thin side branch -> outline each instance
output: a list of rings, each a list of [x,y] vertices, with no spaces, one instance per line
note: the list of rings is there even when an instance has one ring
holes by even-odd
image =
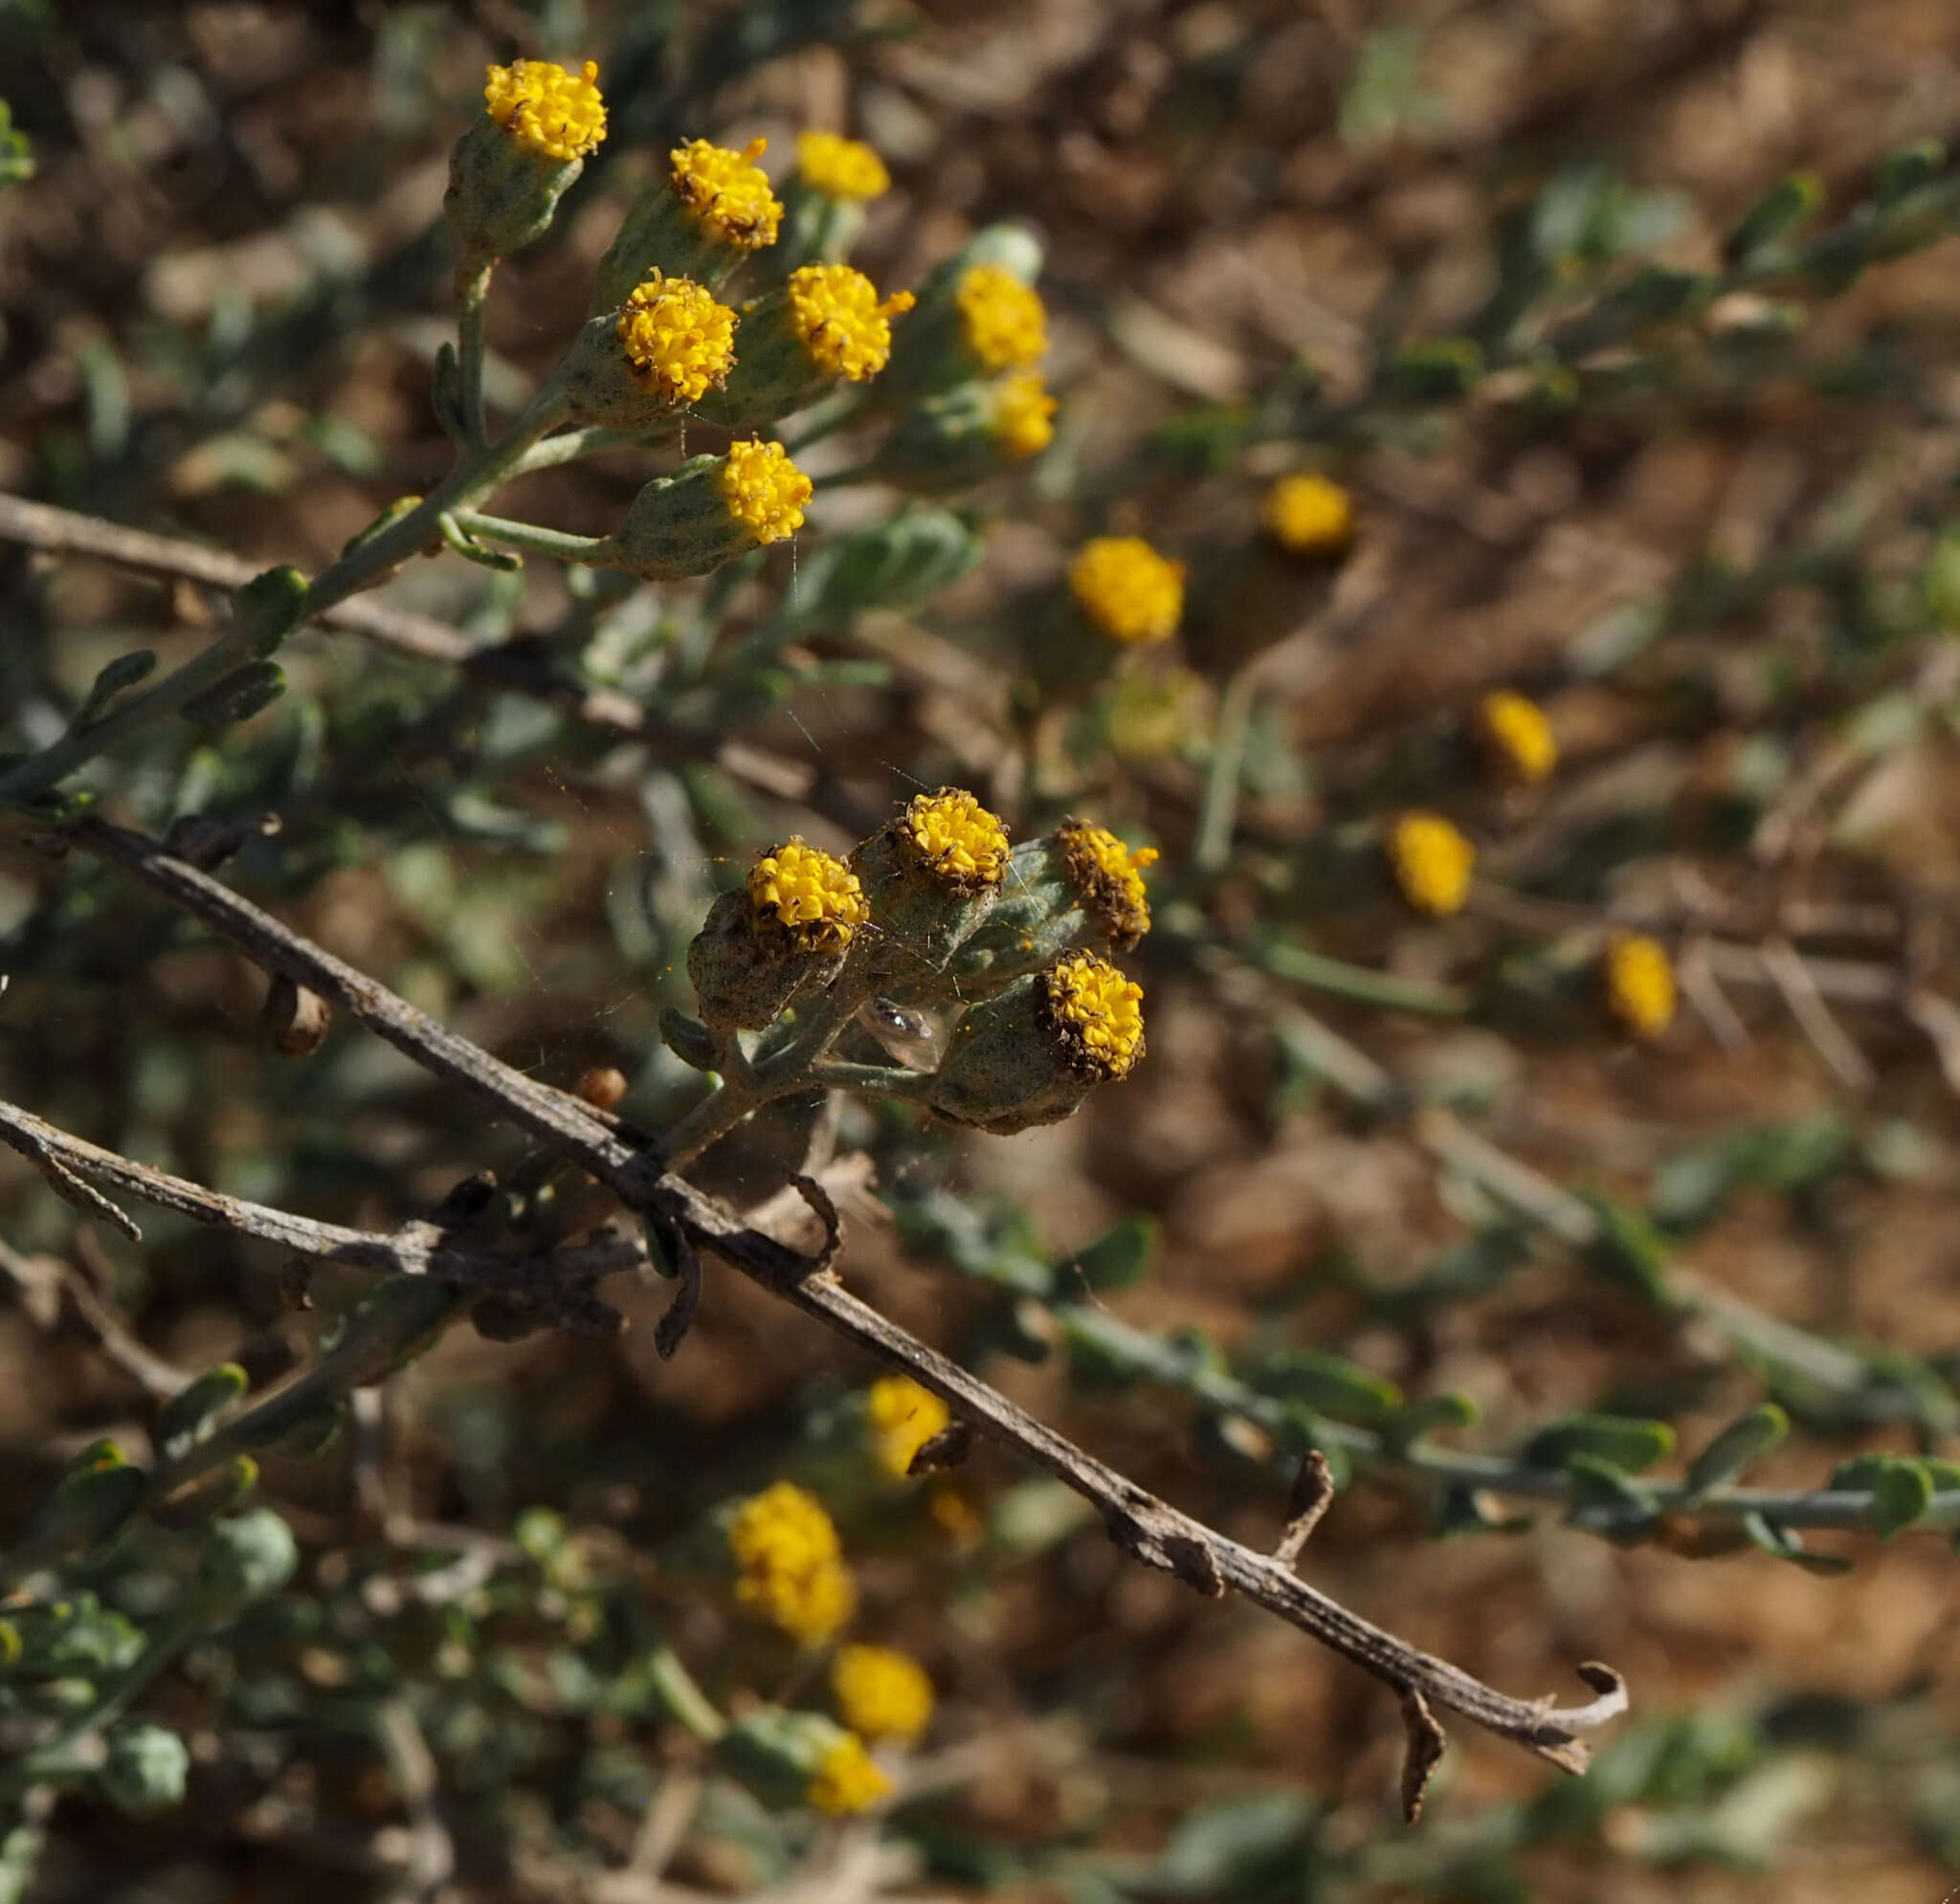
[[[212,1227],[268,1243],[311,1258],[370,1273],[425,1276],[464,1286],[519,1294],[548,1304],[556,1294],[646,1263],[645,1248],[635,1238],[605,1239],[543,1254],[506,1255],[457,1249],[445,1241],[450,1232],[437,1224],[419,1220],[384,1234],[322,1222],[224,1195],[95,1146],[10,1103],[0,1102],[0,1140],[27,1157],[46,1173],[51,1159],[70,1179],[89,1179]],[[99,1198],[123,1233],[140,1239],[141,1231],[115,1205]]]

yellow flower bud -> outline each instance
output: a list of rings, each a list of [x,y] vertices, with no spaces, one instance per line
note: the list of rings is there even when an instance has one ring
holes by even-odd
[[[1046,309],[1038,294],[1004,266],[983,262],[970,266],[960,278],[953,294],[962,322],[964,346],[981,369],[989,372],[1028,368],[1038,363],[1047,350]]]
[[[827,131],[812,129],[797,136],[797,179],[812,190],[836,198],[870,202],[890,189],[889,172],[879,154],[867,144]]]
[[[742,553],[792,536],[804,521],[803,507],[812,494],[812,483],[777,443],[736,442],[724,456],[700,456],[640,489],[619,529],[594,551],[590,561],[653,580],[705,574]]]
[[[1625,932],[1614,934],[1607,946],[1602,965],[1608,1004],[1615,1016],[1634,1037],[1646,1041],[1659,1039],[1670,1026],[1677,1010],[1677,982],[1667,951],[1660,942],[1647,935]]]
[[[1474,847],[1451,822],[1433,813],[1410,812],[1395,820],[1389,838],[1390,862],[1403,896],[1414,908],[1434,917],[1446,917],[1460,910],[1468,894],[1476,857]]]
[[[588,60],[577,75],[550,62],[523,60],[486,69],[485,110],[452,150],[449,183],[444,201],[459,274],[471,276],[535,239],[549,226],[559,199],[606,135],[606,112],[596,82],[597,63]]]
[[[588,59],[577,76],[553,62],[520,59],[508,67],[493,65],[487,68],[485,97],[487,114],[527,149],[561,164],[585,157],[596,150],[606,135],[606,110],[596,83],[598,64]]]
[[[1277,480],[1268,491],[1261,514],[1262,525],[1280,545],[1294,555],[1321,555],[1344,552],[1354,538],[1353,501],[1346,490],[1322,475],[1299,472]]]
[[[930,1087],[927,1102],[948,1119],[1004,1136],[1072,1116],[1096,1083],[1128,1076],[1146,1052],[1140,986],[1096,954],[1068,953],[1046,972],[1019,978],[992,998],[971,1007],[961,1018]]]
[[[779,1482],[739,1505],[728,1524],[728,1545],[738,1571],[736,1600],[803,1645],[819,1645],[833,1636],[855,1611],[856,1591],[834,1523],[814,1497],[790,1482]]]
[[[1069,588],[1087,618],[1104,634],[1126,645],[1148,645],[1168,640],[1176,631],[1183,612],[1184,565],[1162,556],[1139,536],[1099,537],[1084,544],[1069,566]]]
[[[720,285],[746,257],[775,241],[783,209],[756,160],[767,147],[761,139],[738,152],[698,138],[671,150],[667,181],[634,203],[600,264],[594,289],[599,309],[622,303],[633,287],[657,271],[690,277],[711,287]]]
[[[835,1817],[862,1813],[889,1795],[892,1782],[869,1755],[860,1739],[849,1734],[825,1750],[806,1793],[809,1803],[815,1808]]]
[[[1483,695],[1477,708],[1477,729],[1493,763],[1506,778],[1522,786],[1536,786],[1549,777],[1558,764],[1558,745],[1543,709],[1526,697],[1505,689]]]
[[[854,1732],[871,1740],[889,1738],[909,1742],[923,1734],[929,1722],[934,1703],[932,1682],[921,1666],[907,1654],[888,1648],[855,1643],[839,1649],[831,1669],[831,1687],[840,1719]]]
[[[882,938],[862,961],[867,973],[914,975],[939,970],[996,903],[1011,848],[1003,823],[965,789],[943,788],[914,797],[905,809],[858,849],[850,862],[861,880]]]

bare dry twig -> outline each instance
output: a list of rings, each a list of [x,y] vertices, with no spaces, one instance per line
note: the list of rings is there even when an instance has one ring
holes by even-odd
[[[1589,1661],[1577,1671],[1595,1697],[1577,1708],[1510,1697],[1374,1626],[1303,1582],[1277,1559],[1255,1552],[1157,1498],[846,1291],[821,1258],[808,1258],[747,1227],[683,1180],[662,1171],[656,1158],[576,1098],[529,1077],[444,1028],[368,977],[297,935],[209,875],[170,856],[151,838],[84,819],[69,834],[75,845],[106,859],[192,915],[260,965],[320,994],[431,1071],[471,1091],[494,1110],[611,1187],[626,1205],[657,1223],[678,1226],[746,1276],[942,1397],[962,1417],[1052,1474],[1098,1508],[1112,1538],[1127,1553],[1211,1596],[1236,1589],[1406,1695],[1454,1712],[1572,1773],[1583,1769],[1591,1756],[1586,1735],[1626,1711],[1625,1684],[1611,1668]]]

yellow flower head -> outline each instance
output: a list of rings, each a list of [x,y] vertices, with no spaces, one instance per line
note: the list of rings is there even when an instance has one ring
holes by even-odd
[[[949,1425],[950,1414],[945,1401],[907,1377],[893,1376],[875,1381],[866,1396],[866,1418],[873,1436],[874,1452],[880,1467],[895,1478],[905,1479],[916,1452]]]
[[[1130,849],[1107,830],[1072,818],[1057,829],[1055,838],[1066,866],[1089,911],[1118,949],[1128,950],[1149,930],[1150,919],[1142,873],[1160,857],[1157,848]]]
[[[910,292],[898,293],[880,303],[875,286],[866,276],[844,264],[810,264],[793,271],[788,281],[789,321],[813,363],[827,374],[855,382],[865,381],[883,369],[892,351],[890,318],[911,309],[916,300]]]
[[[972,357],[988,371],[1026,368],[1037,363],[1047,350],[1045,305],[1037,294],[1003,266],[984,263],[971,266],[961,276],[955,291],[966,344]]]
[[[1006,376],[997,384],[993,414],[993,436],[1003,454],[1014,459],[1025,459],[1044,450],[1054,437],[1053,419],[1058,407],[1056,398],[1048,393],[1039,374],[1030,371]]]
[[[1616,933],[1608,943],[1604,958],[1604,975],[1608,1003],[1615,1016],[1637,1039],[1653,1040],[1664,1033],[1673,1020],[1677,1007],[1677,983],[1665,946],[1651,937],[1637,933]]]
[[[647,393],[678,404],[698,401],[711,387],[720,387],[734,362],[733,334],[738,317],[700,284],[686,277],[668,278],[657,270],[632,292],[615,323],[615,336],[635,381]]]
[[[1092,953],[1077,952],[1064,955],[1046,975],[1045,986],[1048,1020],[1060,1036],[1069,1060],[1079,1068],[1113,1080],[1126,1076],[1145,1052],[1141,986],[1108,962]]]
[[[899,823],[900,841],[910,863],[937,882],[962,892],[999,886],[1004,876],[1011,846],[1000,818],[981,806],[971,792],[948,787],[913,797]]]
[[[1344,549],[1353,538],[1354,515],[1351,498],[1340,485],[1318,474],[1299,473],[1278,479],[1267,493],[1261,514],[1262,526],[1288,551],[1299,554],[1318,554]]]
[[[871,146],[826,130],[810,130],[799,135],[796,142],[798,172],[810,188],[835,198],[866,201],[878,198],[890,188],[890,177],[884,163]]]
[[[737,1600],[804,1645],[816,1645],[828,1640],[847,1622],[856,1606],[856,1590],[833,1522],[815,1498],[791,1483],[779,1482],[741,1504],[728,1527],[729,1547],[738,1568]]]
[[[1460,910],[1467,896],[1476,856],[1472,843],[1447,819],[1426,812],[1409,812],[1396,820],[1390,835],[1389,852],[1394,876],[1408,903],[1432,917],[1445,917]]]
[[[1069,581],[1074,596],[1089,619],[1107,636],[1126,644],[1147,645],[1168,640],[1175,631],[1182,617],[1185,565],[1161,556],[1142,537],[1099,537],[1085,543],[1070,565]]]
[[[832,1665],[831,1684],[836,1709],[844,1724],[864,1738],[912,1740],[922,1735],[930,1719],[934,1701],[932,1683],[923,1668],[907,1654],[888,1648],[858,1644],[841,1648]]]
[[[486,70],[485,102],[488,114],[531,151],[563,164],[595,151],[606,135],[606,110],[596,83],[598,64],[589,59],[576,76],[553,62],[519,59],[508,67],[493,65]]]
[[[825,1749],[805,1794],[812,1806],[836,1817],[863,1812],[891,1792],[890,1779],[870,1757],[861,1740],[856,1735],[848,1734]]]
[[[869,921],[870,912],[858,876],[841,861],[795,837],[759,856],[747,878],[747,893],[759,919],[786,931],[801,949],[813,952],[839,952],[849,944],[857,927]]]
[[[1558,764],[1558,745],[1544,711],[1529,698],[1505,689],[1484,695],[1478,706],[1478,728],[1498,767],[1509,778],[1524,785],[1537,785],[1548,778]]]
[[[729,447],[719,479],[730,517],[745,526],[758,544],[768,544],[793,535],[803,524],[803,508],[813,494],[812,480],[799,470],[780,442],[737,441]]]
[[[742,250],[756,250],[775,243],[783,207],[775,198],[768,177],[754,162],[767,150],[767,141],[757,138],[739,153],[701,138],[671,150],[671,179],[676,193],[724,244]]]

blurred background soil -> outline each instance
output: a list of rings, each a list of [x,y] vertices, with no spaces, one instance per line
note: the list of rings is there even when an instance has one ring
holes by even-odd
[[[1188,406],[1234,402],[1307,355],[1336,393],[1358,388],[1381,338],[1452,330],[1489,294],[1494,220],[1559,167],[1592,157],[1678,206],[1660,255],[1701,265],[1760,190],[1801,165],[1842,205],[1885,148],[1960,132],[1960,10],[1944,0],[1434,0],[947,3],[908,9],[909,34],[862,48],[803,51],[738,82],[696,131],[788,144],[803,124],[845,125],[880,146],[896,175],[858,256],[880,285],[910,282],[979,223],[1008,217],[1039,231],[1073,461],[1102,504],[1037,485],[938,625],[982,626],[1099,525],[1175,538],[1223,493],[1120,480],[1138,437]],[[71,5],[1,84],[35,143],[40,176],[0,202],[0,483],[307,568],[448,460],[427,405],[428,363],[448,321],[440,254],[414,250],[441,200],[446,147],[488,56],[568,54],[519,6]],[[1476,428],[1429,454],[1369,450],[1342,466],[1364,524],[1328,612],[1273,664],[1284,732],[1322,777],[1250,803],[1247,826],[1279,843],[1309,834],[1343,772],[1490,686],[1549,677],[1574,631],[1659,592],[1711,549],[1746,566],[1856,484],[1880,570],[1924,560],[1928,508],[1960,471],[1960,282],[1951,241],[1882,269],[1816,314],[1808,347],[1821,357],[1885,335],[1918,366],[1908,396],[1833,406],[1798,378],[1594,412],[1557,439]],[[1859,1561],[1848,1578],[1818,1579],[1759,1554],[1704,1564],[1558,1530],[1431,1542],[1418,1505],[1366,1481],[1341,1499],[1309,1552],[1309,1577],[1380,1624],[1520,1694],[1570,1690],[1575,1661],[1611,1658],[1644,1711],[1778,1709],[1802,1786],[1770,1872],[1641,1861],[1645,1817],[1630,1808],[1597,1848],[1528,1853],[1530,1893],[1553,1900],[1935,1904],[1956,1880],[1930,1849],[1910,1780],[1960,1751],[1960,1568],[1942,1539],[1826,1541]],[[1534,1261],[1489,1296],[1387,1322],[1329,1265],[1410,1277],[1459,1231],[1417,1140],[1313,1097],[1276,1117],[1265,1029],[1172,973],[1153,982],[1148,1065],[1071,1125],[970,1146],[964,1182],[1018,1197],[1058,1248],[1141,1208],[1164,1224],[1153,1274],[1112,1304],[1153,1327],[1200,1326],[1229,1347],[1259,1328],[1348,1355],[1418,1393],[1459,1387],[1481,1405],[1491,1444],[1549,1415],[1693,1391],[1689,1446],[1760,1392],[1711,1345],[1565,1260]],[[1401,1733],[1378,1689],[1263,1615],[1129,1566],[1093,1530],[1015,1569],[951,1623],[928,1588],[952,1561],[896,1550],[866,1563],[880,1635],[918,1649],[944,1688],[946,1738],[1003,1740],[967,1797],[974,1824],[1013,1839],[1107,1815],[1113,1840],[1145,1847],[1197,1795],[1283,1783],[1321,1793],[1357,1838],[1382,1829]],[[1744,1194],[1686,1254],[1698,1273],[1795,1324],[1932,1357],[1960,1353],[1960,1119],[1930,1048],[1882,1015],[1844,1014],[1874,1074],[1851,1093],[1783,1010],[1752,993],[1735,1050],[1691,1020],[1658,1050],[1433,1026],[1331,1006],[1325,1018],[1401,1071],[1476,1079],[1489,1135],[1554,1178],[1628,1189],[1696,1140],[1836,1105],[1861,1129],[1909,1124],[1920,1145],[1910,1177],[1840,1179],[1809,1207]],[[661,1292],[625,1295],[635,1327],[615,1348],[548,1335],[503,1346],[455,1336],[403,1381],[398,1484],[424,1513],[496,1518],[565,1480],[580,1437],[604,1450],[563,1504],[573,1517],[657,1527],[662,1471],[766,1445],[808,1380],[867,1375],[806,1322],[713,1268],[703,1321],[671,1365],[650,1349]],[[599,921],[607,887],[642,849],[640,814],[615,792],[541,772],[524,799],[572,836],[479,930],[518,976],[431,977],[443,934],[374,869],[335,874],[289,916],[336,952],[400,985],[421,974],[457,1028],[560,1078],[652,1041],[651,987],[618,963]],[[256,1103],[247,975],[218,952],[172,950],[138,995],[71,995],[7,1092],[92,1136],[142,1021],[167,1029],[184,1078],[156,1119],[186,1170],[277,1140],[285,1110]],[[1690,631],[1728,715],[1683,740],[1607,685],[1569,686],[1548,699],[1570,766],[1553,812],[1513,808],[1494,865],[1517,865],[1632,773],[1664,809],[1720,780],[1749,716],[1746,655],[1815,644],[1815,600],[1792,589],[1764,598],[1748,623]],[[999,1362],[1009,1391],[1181,1504],[1260,1544],[1276,1534],[1280,1501],[1195,1450],[1174,1399],[1077,1395],[1058,1372]],[[0,1442],[19,1472],[142,1413],[138,1394],[86,1341],[0,1304]],[[157,1351],[195,1368],[282,1323],[270,1279],[212,1240],[147,1266],[133,1322]],[[874,811],[902,789],[885,762],[935,781],[963,703],[927,667],[894,693],[798,708],[811,735]],[[596,188],[552,244],[500,270],[490,335],[503,387],[548,368],[611,230]],[[1960,890],[1960,765],[1950,745],[1919,747],[1870,798],[1864,878]],[[319,316],[190,412],[145,368],[141,343],[316,298]],[[45,585],[52,610],[88,651],[137,632],[171,656],[195,649],[183,594],[78,564]],[[360,1137],[375,1161],[413,1152],[415,1184],[349,1184],[322,1217],[380,1216],[469,1159],[468,1113],[429,1089]],[[953,1340],[970,1294],[856,1213],[846,1280],[934,1340]],[[617,519],[640,474],[619,457],[532,478],[507,513],[593,533]],[[1530,1759],[1463,1730],[1434,1805],[1444,1829],[1548,1777]],[[1376,920],[1348,951],[1414,974],[1435,968],[1434,928]],[[1761,1478],[1812,1487],[1838,1453],[1908,1443],[1883,1429],[1833,1446],[1801,1437]],[[451,562],[404,578],[401,600],[460,613],[480,579]],[[1173,851],[1192,792],[1169,766],[1130,789]],[[282,1479],[326,1539],[346,1506],[337,1474]],[[735,1186],[767,1194],[773,1156],[760,1140],[720,1166]],[[457,1475],[457,1435],[499,1407],[515,1412]],[[1029,1714],[1063,1722],[1050,1760],[1012,1744]],[[0,1220],[40,1192],[0,1162]],[[1014,1473],[983,1450],[969,1482],[982,1499]],[[1825,1749],[1876,1714],[1881,1744]],[[787,754],[808,746],[787,720],[759,738]],[[545,625],[556,597],[541,579],[523,619]],[[90,470],[86,496],[60,495],[63,467]],[[15,894],[54,875],[8,864]]]

